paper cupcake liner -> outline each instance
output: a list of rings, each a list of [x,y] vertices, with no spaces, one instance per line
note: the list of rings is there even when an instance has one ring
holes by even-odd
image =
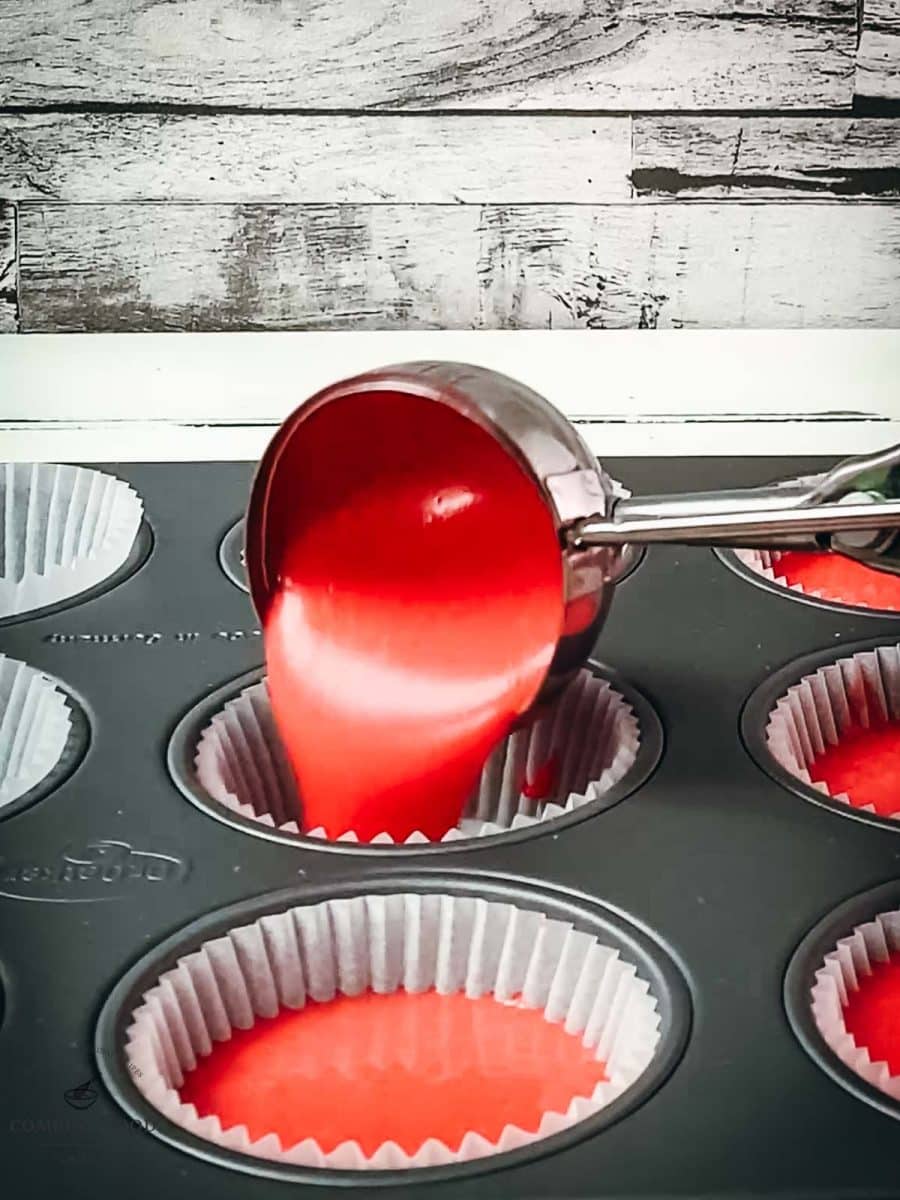
[[[330,1169],[402,1169],[456,1163],[507,1151],[557,1133],[600,1111],[632,1086],[652,1061],[660,1041],[658,1006],[648,984],[618,952],[568,923],[506,903],[444,894],[367,895],[292,908],[229,931],[182,958],[144,994],[128,1028],[125,1051],[131,1078],[148,1102],[179,1127],[218,1146],[276,1162]],[[274,1132],[254,1141],[243,1124],[224,1128],[215,1114],[201,1118],[193,1105],[182,1102],[178,1089],[197,1062],[238,1029],[250,1029],[259,1017],[272,1017],[283,1009],[301,1009],[308,998],[323,1003],[339,995],[358,996],[370,989],[378,993],[435,991],[524,1003],[582,1040],[604,1064],[606,1077],[589,1096],[573,1097],[563,1112],[545,1111],[535,1132],[507,1124],[495,1142],[472,1130],[455,1146],[430,1137],[411,1155],[389,1140],[369,1156],[351,1139],[326,1152],[312,1137],[285,1147]],[[335,1047],[336,1071],[342,1048]]]
[[[221,541],[219,549],[219,562],[222,569],[231,582],[245,592],[250,591],[247,579],[244,539],[245,522],[242,518],[230,528]]]
[[[734,556],[755,574],[785,590],[830,604],[847,608],[879,611],[877,606],[860,599],[843,599],[830,592],[789,581],[779,570],[779,563],[783,557],[784,551],[776,551],[741,549],[733,549]],[[830,552],[822,550],[823,555]]]
[[[492,754],[458,825],[443,836],[442,841],[494,835],[535,825],[567,814],[587,803],[599,803],[633,766],[640,746],[640,724],[631,706],[608,681],[584,668],[552,706],[531,725],[510,735]],[[323,828],[303,829],[302,803],[273,718],[265,680],[247,687],[214,716],[199,738],[194,761],[198,780],[210,796],[235,813],[286,833],[326,838]],[[385,832],[371,841],[386,845],[394,840]],[[409,843],[429,841],[418,831],[405,840]],[[351,831],[339,841],[359,841]]]
[[[64,600],[102,582],[126,563],[142,520],[142,501],[128,484],[106,473],[74,466],[38,463],[6,463],[0,476],[0,618]]]
[[[70,711],[64,695],[46,675],[24,663],[0,654],[0,809],[26,794],[51,772],[60,760],[66,747],[71,727]]]
[[[895,1100],[900,1100],[900,1076],[892,1075],[885,1061],[873,1061],[867,1048],[858,1044],[846,1026],[844,1011],[851,994],[859,990],[860,979],[872,974],[872,963],[885,962],[900,952],[900,910],[880,914],[870,921],[855,927],[850,935],[839,940],[834,949],[826,955],[821,967],[817,970],[811,994],[811,1009],[816,1026],[827,1045],[845,1065],[862,1079]]]
[[[837,660],[802,678],[779,698],[769,716],[766,732],[766,742],[769,753],[792,776],[831,799],[851,805],[851,798],[845,793],[832,794],[825,782],[812,780],[808,769],[827,747],[837,745],[847,730],[900,719],[900,645],[887,645]],[[874,805],[853,804],[855,810],[875,812]],[[900,819],[899,812],[890,819]]]

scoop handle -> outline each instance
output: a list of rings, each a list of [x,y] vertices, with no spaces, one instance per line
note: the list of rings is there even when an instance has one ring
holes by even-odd
[[[830,471],[816,476],[785,480],[767,487],[618,499],[609,516],[591,516],[573,524],[569,538],[575,546],[669,543],[766,549],[802,548],[833,549],[889,571],[900,572],[900,445],[878,453],[845,460]]]

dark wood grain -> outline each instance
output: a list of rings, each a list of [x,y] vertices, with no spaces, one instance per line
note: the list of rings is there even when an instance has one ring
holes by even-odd
[[[266,108],[332,109],[389,108],[617,109],[848,107],[852,99],[856,42],[855,5],[851,0],[649,0],[456,0],[450,4],[425,0],[161,0],[5,0],[0,7],[0,104],[28,105],[157,103]]]
[[[22,115],[0,113],[0,178],[5,196],[21,200],[49,198],[89,203],[140,200],[194,200],[207,202],[444,203],[595,202],[624,199],[630,195],[631,127],[630,117],[516,116],[311,116],[256,114],[198,116],[46,113]]]
[[[845,197],[900,196],[900,121],[887,119],[748,117],[708,118],[651,116],[634,118],[632,180],[637,196],[747,199],[751,197],[799,197],[818,194]]]
[[[790,204],[681,203],[578,206],[494,206],[98,205],[22,204],[19,213],[21,322],[25,331],[78,330],[463,328],[879,327],[900,324],[900,206],[872,203],[794,202]]]
[[[12,204],[0,202],[0,333],[14,332],[18,329],[17,310],[17,283],[16,222],[16,210]]]
[[[862,97],[893,101],[900,100],[900,0],[865,0],[860,40],[857,57],[856,92]]]

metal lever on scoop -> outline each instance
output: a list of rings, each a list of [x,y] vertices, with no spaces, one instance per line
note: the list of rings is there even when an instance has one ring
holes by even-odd
[[[580,519],[569,530],[570,544],[578,546],[666,543],[770,549],[801,548],[834,550],[884,570],[900,573],[900,445],[873,454],[847,459],[826,473],[808,478],[784,480],[769,487],[617,499],[609,517],[595,516]]]

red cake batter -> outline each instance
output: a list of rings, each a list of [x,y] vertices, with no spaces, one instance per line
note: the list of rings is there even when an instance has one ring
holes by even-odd
[[[272,708],[303,798],[304,828],[323,827],[332,839],[352,830],[364,841],[386,831],[398,842],[417,830],[436,840],[456,824],[489,753],[534,700],[549,667],[563,621],[562,559],[553,519],[538,489],[517,461],[486,431],[445,405],[396,392],[338,398],[310,415],[286,446],[270,497],[266,555],[279,582],[263,623]]]
[[[858,975],[859,990],[850,993],[844,1015],[847,1028],[858,1045],[866,1048],[873,1062],[885,1061],[892,1075],[900,1073],[900,961],[891,960],[886,963],[874,963],[872,976]]]
[[[900,576],[877,570],[838,554],[823,552],[788,551],[782,554],[774,567],[776,575],[781,576],[791,585],[800,585],[807,592],[815,592],[823,598],[844,603],[893,611],[900,611]]]
[[[832,795],[846,794],[855,808],[872,804],[879,815],[889,816],[900,811],[900,723],[890,722],[866,729],[857,728],[846,731],[837,745],[828,747],[810,766],[809,772],[813,782],[824,782]]]
[[[461,993],[443,996],[431,991],[414,995],[401,991],[384,996],[369,992],[357,998],[341,997],[259,1021],[250,1031],[235,1030],[229,1042],[221,1043],[187,1075],[180,1091],[183,1101],[193,1103],[202,1117],[216,1113],[225,1128],[245,1123],[253,1140],[275,1131],[285,1149],[310,1136],[327,1152],[346,1140],[356,1140],[368,1156],[390,1139],[411,1155],[431,1136],[456,1149],[466,1131],[473,1130],[494,1142],[508,1123],[534,1133],[545,1111],[564,1112],[572,1098],[590,1096],[596,1084],[606,1079],[603,1067],[577,1037],[566,1033],[560,1024],[548,1024],[540,1011],[501,1003],[489,996],[471,1000]]]

